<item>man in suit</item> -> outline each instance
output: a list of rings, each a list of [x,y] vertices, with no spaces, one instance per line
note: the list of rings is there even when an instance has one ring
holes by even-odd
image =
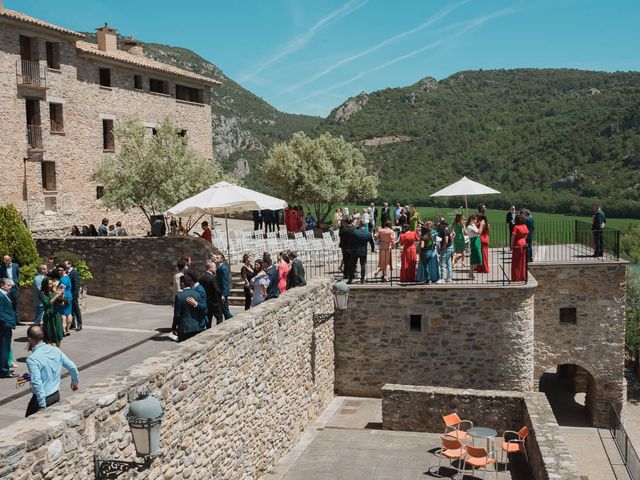
[[[364,283],[366,272],[367,250],[367,244],[369,244],[373,253],[375,250],[375,245],[373,239],[372,233],[367,231],[364,227],[365,226],[359,227],[353,232],[352,243],[352,252],[351,259],[352,265],[350,269],[350,275],[347,283],[352,283],[355,274],[356,264],[359,260],[360,266],[360,277],[361,283]]]
[[[603,231],[605,227],[606,220],[606,216],[599,203],[595,203],[593,207],[593,211],[594,213],[592,223],[592,232],[594,240],[595,248],[594,257],[603,257]]]
[[[64,266],[71,281],[72,305],[72,314],[73,320],[76,326],[75,328],[78,332],[82,330],[82,316],[79,301],[80,286],[81,287],[79,274],[75,268],[73,268],[73,262],[70,260],[65,260]]]
[[[381,219],[380,226],[385,226],[386,222],[391,220],[391,214],[390,209],[387,202],[383,202],[383,207],[381,213]]]
[[[218,285],[216,274],[216,264],[213,260],[206,263],[206,271],[199,279],[199,283],[204,289],[206,295],[207,311],[207,328],[211,328],[213,316],[216,318],[216,324],[220,324],[223,320],[222,301],[222,294]]]
[[[289,273],[287,279],[287,289],[293,288],[306,285],[305,271],[304,266],[301,260],[297,256],[297,252],[293,251],[289,251],[289,255],[292,260]]]
[[[3,262],[0,266],[0,278],[7,278],[12,281],[12,286],[8,294],[8,298],[12,303],[13,308],[17,325],[23,325],[20,319],[18,310],[19,294],[19,265],[15,262],[13,262],[12,257],[8,254],[3,255]]]
[[[225,256],[221,253],[215,256],[215,261],[217,268],[217,276],[218,286],[222,295],[222,311],[225,320],[233,318],[229,308],[228,298],[230,294],[231,285],[229,268],[225,262]]]
[[[253,210],[252,213],[252,217],[254,225],[254,231],[261,230],[262,228],[263,221],[262,212],[259,210]]]
[[[12,280],[7,278],[0,278],[0,378],[16,378],[17,376],[10,368],[9,359],[11,348],[12,331],[16,325],[16,318],[12,303],[9,297],[9,293],[13,285]]]
[[[44,306],[42,303],[40,296],[40,291],[42,287],[42,283],[47,277],[48,272],[48,268],[46,264],[42,264],[37,267],[37,275],[34,277],[32,289],[33,302],[35,310],[34,325],[39,326],[41,322],[44,311]]]
[[[192,288],[195,291],[199,293],[202,298],[204,305],[204,311],[200,313],[199,320],[201,331],[204,331],[207,327],[208,322],[207,313],[208,315],[207,306],[207,299],[206,292],[204,286],[199,283],[199,276],[194,270],[190,270],[185,274],[190,277],[193,283]]]
[[[535,226],[534,225],[534,219],[529,209],[524,209],[523,211],[525,215],[525,224],[528,229],[528,233],[526,237],[526,244],[527,262],[529,263],[533,261],[532,250],[532,242],[534,231]]]
[[[378,210],[373,201],[370,205],[371,211],[371,221],[370,223],[374,225],[372,226],[378,225]],[[370,230],[372,230],[371,227]]]
[[[267,299],[277,298],[280,294],[278,286],[278,282],[279,278],[277,267],[273,263],[271,256],[266,252],[263,255],[263,267],[268,277],[270,282],[267,288]]]
[[[506,219],[505,217],[506,225],[507,229],[509,233],[509,246],[511,243],[512,232],[515,225],[515,220],[518,214],[514,205],[512,205],[510,210],[506,213]]]
[[[181,284],[181,291],[176,294],[174,305],[174,312],[172,328],[173,335],[177,335],[179,341],[183,341],[195,335],[201,331],[201,321],[203,316],[206,316],[206,303],[200,292],[193,289],[193,281],[190,275],[183,275],[180,280]]]
[[[352,278],[353,274],[351,270],[352,263],[351,259],[352,253],[352,242],[353,234],[355,230],[353,226],[353,221],[351,217],[348,217],[342,221],[342,225],[339,231],[339,247],[342,251],[343,261],[343,270],[345,278]]]

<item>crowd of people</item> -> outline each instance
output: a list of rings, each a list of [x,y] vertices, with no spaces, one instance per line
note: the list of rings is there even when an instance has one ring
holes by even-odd
[[[190,257],[182,257],[177,261],[173,284],[175,296],[172,329],[172,337],[178,341],[183,341],[211,327],[215,317],[215,323],[219,324],[233,317],[229,305],[229,298],[231,291],[231,274],[224,255],[220,253],[207,263],[203,275],[194,271]],[[245,310],[277,297],[288,289],[306,285],[304,266],[294,250],[278,253],[278,262],[275,266],[269,253],[264,252],[262,258],[254,261],[251,255],[244,255],[241,270],[245,299]]]
[[[478,211],[467,218],[461,213],[457,213],[451,225],[439,214],[432,220],[423,221],[415,207],[403,206],[398,202],[394,210],[385,202],[380,213],[374,204],[359,210],[356,206],[351,214],[346,206],[335,210],[333,224],[339,231],[342,260],[340,267],[349,283],[354,281],[359,264],[360,282],[365,283],[368,246],[373,253],[377,244],[379,251],[377,269],[373,277],[380,275],[382,282],[388,282],[393,271],[392,250],[401,247],[400,282],[435,283],[452,283],[454,270],[458,267],[467,268],[467,250],[469,263],[468,274],[469,280],[475,280],[477,273],[490,273],[489,247],[491,226],[486,215],[486,205],[478,205]],[[515,206],[506,214],[513,257],[511,273],[512,281],[526,281],[526,261],[532,261],[533,216],[526,208],[516,212]]]
[[[120,221],[118,221],[114,224],[109,222],[109,218],[103,218],[97,230],[94,224],[85,225],[80,228],[74,224],[67,236],[101,237],[112,236],[127,236],[128,234]]]

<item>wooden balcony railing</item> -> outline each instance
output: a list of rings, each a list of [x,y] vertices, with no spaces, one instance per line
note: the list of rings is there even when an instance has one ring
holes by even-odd
[[[42,88],[46,88],[47,82],[46,69],[37,62],[22,60],[18,60],[16,63],[16,72],[17,82],[19,85],[23,85]]]
[[[42,134],[42,129],[40,125],[27,125],[27,143],[29,148],[34,149],[43,149]]]

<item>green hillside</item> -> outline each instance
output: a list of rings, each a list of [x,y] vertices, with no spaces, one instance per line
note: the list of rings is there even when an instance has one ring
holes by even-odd
[[[420,205],[435,205],[427,195],[464,175],[500,190],[504,194],[490,198],[492,206],[502,208],[514,203],[539,211],[588,214],[594,199],[603,200],[610,216],[640,218],[640,73],[609,73],[562,69],[520,69],[516,70],[475,71],[461,72],[439,82],[428,78],[408,87],[383,90],[349,99],[361,109],[344,119],[344,105],[334,110],[321,127],[350,141],[376,143],[390,136],[395,143],[361,147],[365,154],[379,172],[382,179],[379,198]],[[451,206],[460,204],[458,199],[451,202]]]

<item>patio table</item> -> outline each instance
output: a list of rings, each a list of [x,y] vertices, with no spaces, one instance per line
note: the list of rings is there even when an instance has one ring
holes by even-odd
[[[490,441],[497,436],[497,431],[493,429],[486,427],[474,427],[469,429],[466,433],[473,438],[482,438],[486,439],[486,450],[488,454],[491,451],[490,446]]]

